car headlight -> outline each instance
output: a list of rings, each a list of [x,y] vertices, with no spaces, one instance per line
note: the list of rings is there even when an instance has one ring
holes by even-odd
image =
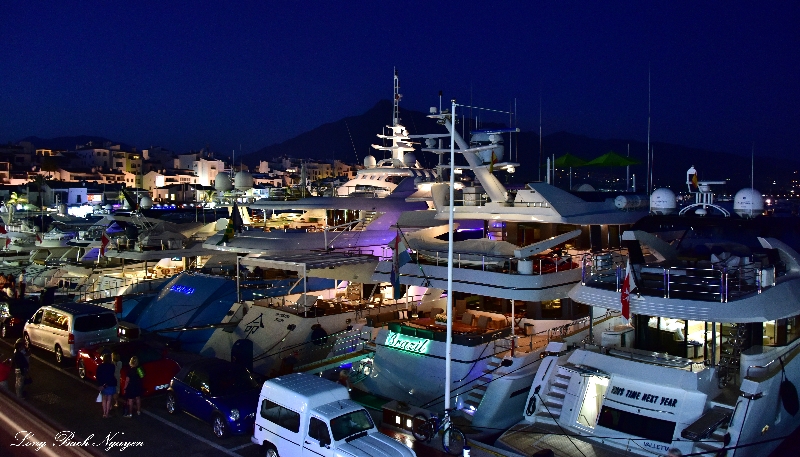
[[[230,413],[230,419],[234,421],[238,420],[240,416],[239,410],[237,409],[232,409]]]

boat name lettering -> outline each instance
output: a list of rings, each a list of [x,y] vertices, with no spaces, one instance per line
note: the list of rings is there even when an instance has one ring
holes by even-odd
[[[191,287],[179,285],[172,285],[169,290],[172,291],[182,293],[188,295],[192,295],[195,291],[195,289]]]
[[[653,443],[648,441],[644,441],[643,444],[644,447],[647,448],[655,449],[661,451],[668,451],[670,448],[670,446],[662,444]]]
[[[263,319],[263,313],[260,313],[259,316],[254,319],[246,325],[245,330],[245,338],[247,338],[251,335],[255,333],[259,328],[264,328]]]
[[[612,386],[611,391],[611,395],[622,396],[629,399],[641,401],[662,406],[672,407],[676,407],[678,399],[660,396],[624,388],[625,387]]]
[[[417,353],[426,353],[429,340],[420,338],[410,337],[393,332],[390,331],[386,341],[386,346]]]

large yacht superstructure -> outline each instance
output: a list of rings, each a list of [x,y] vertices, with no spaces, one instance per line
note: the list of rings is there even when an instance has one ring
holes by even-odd
[[[473,428],[491,432],[512,425],[522,417],[524,401],[540,359],[540,352],[549,341],[579,342],[589,333],[591,309],[567,299],[567,292],[580,281],[584,257],[592,250],[620,246],[619,234],[647,212],[619,210],[612,197],[592,203],[545,183],[531,183],[514,195],[492,173],[515,164],[495,163],[503,157],[499,132],[478,132],[480,140],[468,145],[452,127],[449,114],[434,115],[455,136],[456,152],[464,157],[480,186],[466,187],[456,194],[455,220],[481,219],[485,225],[476,231],[482,238],[456,241],[453,246],[453,302],[452,389],[460,409]],[[389,323],[376,323],[376,351],[369,374],[358,388],[434,410],[441,410],[445,382],[445,328],[442,324],[446,317],[446,297],[439,298],[430,316],[409,306],[407,319]],[[447,224],[400,235],[411,252],[412,262],[401,265],[381,261],[373,278],[388,283],[393,275],[401,285],[447,289],[447,242],[441,240],[449,231]],[[448,218],[447,184],[435,184],[431,189],[437,219]],[[591,317],[618,324],[618,317],[599,310]]]
[[[687,454],[765,456],[799,425],[796,385],[800,380],[800,335],[796,330],[800,312],[797,298],[800,294],[800,223],[795,219],[761,216],[763,205],[760,194],[751,188],[740,191],[734,199],[734,214],[714,202],[708,183],[686,178],[696,202],[675,215],[674,193],[661,190],[653,194],[654,214],[643,219],[623,234],[623,249],[596,251],[584,265],[582,281],[569,292],[573,301],[612,312],[629,312],[632,325],[620,327],[601,326],[602,337],[577,349],[552,343],[527,396],[524,420],[503,435],[497,444],[526,455],[549,447],[559,456],[577,449],[597,454],[627,452],[639,455],[664,454],[673,447]]]

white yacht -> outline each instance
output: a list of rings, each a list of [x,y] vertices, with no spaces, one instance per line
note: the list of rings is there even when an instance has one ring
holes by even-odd
[[[586,455],[663,455],[674,448],[686,455],[766,456],[800,425],[796,386],[800,379],[800,337],[796,327],[800,316],[800,241],[797,220],[764,216],[760,192],[745,188],[734,197],[733,212],[715,202],[710,188],[715,182],[697,182],[692,167],[686,181],[696,200],[677,214],[674,193],[665,189],[655,191],[650,202],[655,215],[647,216],[623,234],[624,249],[595,252],[584,265],[582,281],[569,292],[574,302],[611,312],[621,311],[628,302],[631,325],[617,327],[601,324],[602,338],[574,349],[562,344],[550,344],[527,395],[524,419],[496,441],[499,446],[528,455],[548,448],[558,455],[574,455],[576,448]]]
[[[620,210],[613,195],[592,203],[545,183],[532,183],[517,192],[509,191],[491,172],[517,164],[491,162],[503,159],[500,131],[480,131],[469,146],[452,126],[449,114],[434,115],[454,134],[457,151],[469,164],[460,168],[472,170],[481,186],[467,187],[456,193],[454,216],[457,221],[475,219],[486,221],[477,232],[482,238],[456,241],[453,246],[453,310],[456,323],[452,347],[452,392],[463,415],[474,429],[490,433],[509,427],[521,419],[524,403],[539,362],[541,351],[549,341],[579,342],[589,334],[591,318],[616,325],[621,322],[616,314],[606,315],[606,310],[595,310],[567,298],[568,291],[581,280],[584,258],[593,250],[619,248],[621,231],[648,213],[644,210]],[[421,312],[409,303],[408,318],[401,322],[375,323],[375,354],[367,375],[356,387],[384,396],[436,411],[442,409],[442,393],[445,389],[445,327],[436,323],[445,320],[446,296],[440,297],[431,316]],[[447,290],[447,224],[402,235],[413,260],[399,267],[399,284]],[[437,220],[448,220],[448,184],[434,184],[431,190]],[[389,282],[393,266],[391,261],[381,261],[372,279]]]
[[[264,213],[264,223],[246,226],[229,241],[222,232],[210,237],[205,244],[206,248],[245,253],[281,251],[332,250],[354,252],[370,252],[381,255],[385,247],[396,235],[396,226],[402,213],[414,212],[430,209],[430,188],[438,176],[436,171],[422,168],[414,155],[414,146],[399,118],[399,82],[395,71],[394,88],[393,123],[387,127],[393,133],[389,135],[378,134],[378,138],[392,142],[389,146],[373,145],[374,149],[390,152],[392,157],[378,162],[372,155],[365,158],[365,166],[353,180],[336,189],[334,197],[312,197],[289,201],[262,199],[248,205],[251,210]],[[412,227],[419,228],[435,224],[432,213],[406,218]]]

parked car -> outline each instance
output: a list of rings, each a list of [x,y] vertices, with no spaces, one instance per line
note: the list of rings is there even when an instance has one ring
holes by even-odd
[[[183,367],[172,380],[168,389],[166,406],[169,413],[174,414],[181,410],[212,424],[213,434],[219,438],[224,438],[231,434],[253,433],[256,406],[260,391],[260,384],[252,374],[243,366],[216,358],[197,360]]]
[[[251,441],[261,446],[264,455],[268,457],[305,455],[314,456],[349,456],[366,455],[390,457],[415,457],[415,452],[399,442],[379,432],[370,415],[363,407],[351,400],[346,386],[319,377],[303,373],[295,373],[264,381],[259,400],[260,409],[256,419],[256,426]]]
[[[7,299],[0,302],[0,337],[6,338],[21,336],[25,322],[33,316],[40,306],[38,301],[26,299]]]
[[[118,322],[114,310],[91,304],[73,302],[47,306],[43,306],[24,324],[23,335],[29,345],[36,346],[54,352],[58,363],[63,363],[63,359],[76,357],[79,349],[85,347],[96,344],[113,341],[119,341],[118,334]]]
[[[102,362],[101,358],[103,354],[118,353],[123,364],[121,372],[121,379],[124,380],[129,367],[128,363],[132,356],[137,356],[139,360],[139,365],[144,371],[145,375],[143,380],[144,397],[167,389],[171,380],[180,370],[179,363],[167,357],[165,351],[160,350],[142,341],[132,341],[130,342],[109,343],[91,346],[79,350],[76,364],[79,376],[84,379],[96,380],[96,369]],[[120,390],[124,395],[124,384]]]

